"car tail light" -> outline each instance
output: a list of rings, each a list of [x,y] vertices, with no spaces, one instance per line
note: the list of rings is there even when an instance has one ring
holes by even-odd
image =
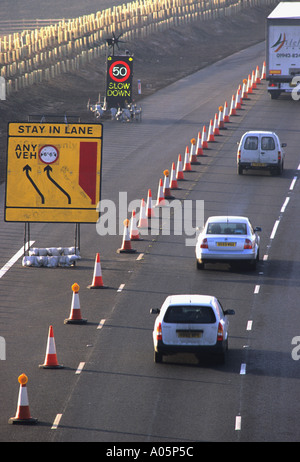
[[[249,239],[245,239],[244,249],[252,249],[252,244],[250,240]]]
[[[282,160],[281,159],[281,151],[278,151],[278,161]]]
[[[201,242],[200,248],[204,249],[208,249],[208,243],[206,238],[202,240],[202,244]]]
[[[277,84],[273,83],[269,83],[271,84],[268,86],[272,87],[276,87],[277,89]]]
[[[161,323],[159,323],[157,327],[156,334],[157,341],[158,340],[162,340],[162,332]]]
[[[217,341],[222,341],[223,339],[223,326],[221,322],[219,322],[217,334]]]
[[[241,150],[239,150],[237,155],[237,159],[240,160],[241,158]]]

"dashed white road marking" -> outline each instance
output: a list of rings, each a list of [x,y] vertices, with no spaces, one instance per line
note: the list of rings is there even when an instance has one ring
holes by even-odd
[[[120,292],[124,289],[125,285],[126,284],[121,284],[118,289],[117,292]]]
[[[80,374],[82,371],[85,365],[85,362],[80,362],[78,367],[75,373],[76,374]]]
[[[235,423],[235,430],[237,431],[241,430],[241,416],[236,416]]]
[[[273,228],[272,232],[270,236],[270,239],[274,239],[275,235],[276,235],[277,229],[279,225],[280,220],[276,220],[276,221]]]
[[[248,320],[247,325],[247,331],[251,331],[252,329],[253,321],[252,320]]]
[[[54,421],[52,427],[50,428],[55,430],[57,429],[61,419],[62,415],[63,414],[57,414]]]
[[[254,290],[254,294],[258,294],[260,290],[260,285],[256,285]]]

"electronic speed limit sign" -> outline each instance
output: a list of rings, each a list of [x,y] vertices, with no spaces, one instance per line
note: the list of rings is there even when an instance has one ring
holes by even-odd
[[[107,78],[106,97],[108,108],[117,107],[123,108],[132,102],[132,85],[133,63],[133,58],[130,56],[109,56],[107,60]]]

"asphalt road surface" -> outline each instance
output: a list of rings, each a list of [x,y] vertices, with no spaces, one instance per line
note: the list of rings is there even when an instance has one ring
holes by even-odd
[[[111,442],[155,442],[179,444],[206,441],[299,441],[299,393],[300,365],[292,339],[300,335],[299,294],[299,234],[300,228],[298,194],[299,142],[298,103],[286,96],[272,102],[262,82],[206,152],[174,194],[187,212],[192,206],[193,222],[182,223],[187,234],[175,235],[167,232],[168,222],[158,221],[157,234],[143,236],[144,240],[132,244],[135,254],[117,254],[117,249],[121,246],[123,227],[117,225],[117,235],[99,236],[95,225],[81,225],[81,261],[73,268],[22,268],[20,259],[7,270],[0,273],[0,334],[6,340],[6,360],[1,361],[0,402],[0,441]],[[102,184],[102,198],[115,204],[117,221],[131,217],[123,200],[126,192],[127,203],[145,198],[150,187],[155,201],[159,179],[202,128],[213,117],[219,106],[230,100],[244,78],[264,61],[264,44],[259,44],[229,57],[160,91],[143,101],[143,120],[141,124],[123,124],[104,122],[104,138]],[[152,330],[155,316],[149,314],[150,308],[160,307],[166,296],[175,293],[196,293],[216,295],[226,309],[231,308],[237,313],[230,320],[229,356],[224,366],[207,361],[199,364],[193,356],[181,355],[164,358],[162,365],[153,362]],[[195,237],[196,211],[199,201],[204,201],[204,218],[214,214],[247,215],[254,226],[262,226],[260,261],[256,272],[232,271],[225,265],[208,266],[204,271],[196,271],[194,245],[187,245],[186,239]],[[287,143],[285,169],[282,176],[272,176],[267,173],[249,173],[239,176],[236,170],[237,140],[248,129],[273,129]],[[37,247],[73,245],[74,226],[69,224],[41,224],[31,225],[31,239]],[[0,269],[23,247],[24,224],[2,223],[0,229]],[[11,426],[7,420],[16,413],[18,389],[17,377],[25,372],[29,379],[27,386],[31,415],[39,420],[37,426]],[[74,281],[80,285],[80,302],[82,315],[89,320],[85,326],[64,325],[71,306],[71,285]],[[45,370],[38,367],[44,360],[49,325],[53,325],[58,361],[66,367],[59,370]],[[86,290],[92,279],[96,252],[101,256],[102,277],[107,290]]]

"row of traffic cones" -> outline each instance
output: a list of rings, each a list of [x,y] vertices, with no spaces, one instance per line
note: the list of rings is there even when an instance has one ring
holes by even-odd
[[[223,106],[219,106],[218,111],[210,121],[208,131],[204,124],[202,131],[198,131],[197,138],[192,138],[190,142],[190,148],[187,144],[183,160],[181,154],[178,155],[177,166],[175,169],[175,162],[172,163],[171,176],[168,170],[163,171],[164,181],[160,177],[158,189],[156,204],[153,205],[151,188],[148,192],[147,202],[144,198],[141,201],[139,221],[136,220],[136,211],[133,209],[131,220],[124,220],[124,228],[122,246],[116,251],[119,253],[134,253],[137,251],[132,248],[131,242],[141,240],[139,229],[145,228],[148,229],[149,225],[148,219],[155,217],[155,207],[162,207],[168,205],[168,201],[174,198],[172,190],[180,189],[177,182],[185,179],[184,174],[193,171],[193,165],[201,164],[200,159],[204,154],[204,151],[210,148],[208,144],[216,141],[216,137],[221,135],[220,130],[226,129],[226,124],[230,122],[231,116],[237,115],[237,111],[242,108],[243,100],[248,98],[248,97],[262,80],[266,78],[266,65],[264,61],[261,75],[259,75],[259,67],[252,71],[237,89],[236,94],[232,94],[230,107],[226,100]]]

